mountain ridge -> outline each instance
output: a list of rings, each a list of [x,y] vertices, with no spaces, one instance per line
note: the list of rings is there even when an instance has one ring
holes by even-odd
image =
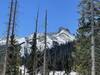
[[[51,33],[47,33],[47,48],[49,48],[53,47],[53,42],[57,42],[59,44],[64,44],[68,42],[70,42],[74,40],[75,40],[74,34],[73,36],[68,29],[63,27],[60,27],[58,31],[58,32]],[[26,37],[16,38],[16,41],[18,41],[18,43],[26,42],[20,46],[22,46],[22,50],[21,51],[23,55],[24,49],[26,47],[31,47],[30,41],[31,43],[32,41],[32,40],[34,33]],[[37,48],[42,51],[44,50],[44,35],[45,37],[44,33],[37,33]],[[0,43],[0,45],[4,45],[6,41],[7,40],[1,40]]]

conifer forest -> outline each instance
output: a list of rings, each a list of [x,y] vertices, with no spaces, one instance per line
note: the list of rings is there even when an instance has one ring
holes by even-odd
[[[3,28],[7,31],[5,33],[1,30],[0,34],[3,32],[4,34],[5,35],[0,35],[0,71],[0,75],[100,75],[100,0],[75,0],[78,2],[77,4],[77,8],[76,8],[78,16],[77,21],[78,22],[76,26],[74,24],[74,27],[76,27],[76,32],[72,33],[70,32],[75,29],[70,29],[66,26],[63,26],[59,27],[58,31],[49,32],[49,29],[54,29],[54,31],[56,26],[53,26],[50,28],[50,18],[51,16],[49,16],[50,11],[48,8],[43,11],[45,13],[42,17],[42,22],[43,20],[42,26],[40,22],[41,6],[38,6],[35,16],[35,19],[33,19],[34,23],[33,25],[29,25],[28,26],[33,29],[33,31],[31,35],[25,35],[22,37],[20,37],[16,30],[21,29],[17,27],[17,23],[18,24],[20,28],[20,20],[18,23],[17,19],[19,17],[20,19],[20,16],[18,16],[19,4],[21,0],[9,0],[8,1],[9,8],[1,10],[0,8],[0,13],[3,12],[7,12],[2,10],[7,10],[8,12],[8,18],[5,17],[3,18],[0,16],[3,20],[7,19],[7,23],[5,23],[6,27],[1,27],[4,25],[0,25],[0,29]],[[1,4],[3,5],[3,3],[7,1],[8,0],[6,0],[2,3],[3,0],[0,0]],[[29,0],[31,5],[31,1],[35,3],[35,0]],[[30,24],[29,21],[31,19],[27,19],[27,24],[29,23]],[[42,28],[43,31],[41,32],[38,31]],[[25,33],[25,31],[21,30],[22,33]],[[44,5],[45,5],[45,0],[43,1]],[[20,10],[24,10],[27,8],[24,8]],[[57,12],[54,12],[57,14],[61,11]],[[56,7],[56,5],[58,3],[54,3]],[[61,16],[66,17],[63,14]],[[58,22],[56,19],[54,22]],[[30,30],[28,27],[26,30]],[[60,3],[59,0],[56,2]],[[54,21],[53,16],[52,16],[52,21],[53,19]],[[24,0],[23,1],[23,6],[24,4]],[[74,5],[73,1],[75,1],[71,0]],[[61,9],[62,12],[63,8],[62,8]],[[34,13],[30,15],[32,16]],[[65,4],[68,5],[68,3]],[[71,9],[72,8],[68,9],[71,10]],[[53,14],[54,13],[50,14],[53,15]],[[24,14],[23,14],[21,15],[26,15]]]

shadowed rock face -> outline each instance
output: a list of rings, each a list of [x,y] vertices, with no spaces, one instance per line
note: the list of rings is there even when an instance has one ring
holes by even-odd
[[[0,64],[3,64],[4,62],[4,56],[6,48],[6,47],[7,46],[3,45],[1,46],[0,47]]]
[[[59,44],[66,44],[64,43],[69,42],[75,40],[75,37],[71,34],[69,30],[63,27],[60,27],[58,31],[56,32],[51,32],[47,33],[47,48],[52,48],[53,47],[53,43],[54,41]],[[26,42],[20,46],[23,47],[21,49],[21,53],[23,57],[24,53],[24,48],[26,45],[28,49],[30,47],[32,43],[32,39],[34,34],[32,34],[26,37],[18,38],[15,39],[19,42],[18,43]],[[38,50],[43,51],[44,49],[44,33],[37,33],[37,46]],[[6,41],[7,40],[1,40],[0,43],[0,45],[4,45]],[[30,50],[29,51],[30,53]]]

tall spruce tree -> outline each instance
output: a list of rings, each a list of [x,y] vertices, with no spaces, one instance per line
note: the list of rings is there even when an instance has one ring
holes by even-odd
[[[9,39],[8,43],[9,41],[9,47],[6,49],[8,49],[7,52],[7,63],[6,74],[4,75],[18,75],[19,73],[20,59],[20,47],[21,47],[18,43],[15,38],[15,28],[16,14],[17,4],[17,0],[16,0],[13,2],[13,0],[12,0],[12,4],[13,3],[12,6],[11,18],[11,22],[10,27],[11,28],[9,33],[10,37],[11,38],[7,38]]]
[[[37,36],[38,22],[39,11],[39,9],[37,13],[36,20],[35,31],[32,39],[32,43],[30,57],[29,66],[28,70],[29,68],[29,74],[32,75],[36,75],[37,73]]]
[[[79,26],[78,31],[76,39],[77,37],[77,39],[75,47],[76,47],[75,54],[76,55],[75,62],[75,67],[78,72],[82,75],[91,75],[91,61],[92,63],[91,58],[91,16],[92,18],[91,11],[91,0],[81,0],[79,6],[80,19],[79,20]],[[95,62],[96,68],[95,66],[96,71],[96,75],[99,75],[100,73],[100,68],[99,70],[100,64],[99,65],[100,61],[100,58],[99,60],[100,53],[100,49],[99,51],[100,47],[99,45],[100,43],[100,39],[99,41],[100,35],[100,0],[93,0],[93,4],[94,8],[93,11],[94,9],[94,16],[93,14],[94,18],[94,29],[95,45],[95,54],[96,64]]]

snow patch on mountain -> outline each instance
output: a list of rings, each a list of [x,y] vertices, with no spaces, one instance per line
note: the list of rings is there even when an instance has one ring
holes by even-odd
[[[70,42],[76,39],[75,38],[71,33],[70,33],[68,29],[61,27],[58,32],[52,33],[47,33],[47,48],[51,48],[53,46],[53,42],[57,42],[59,44],[65,44],[66,42]],[[17,38],[15,39],[17,40],[19,44],[23,42],[25,43],[23,44],[21,44],[22,50],[21,48],[21,53],[24,54],[24,48],[26,47],[28,47],[26,48],[31,47],[31,43],[29,43],[33,41],[32,40],[34,34],[31,34],[31,35],[27,37]],[[44,35],[45,37],[44,33],[38,33],[37,36],[37,46],[38,50],[43,51],[44,49]],[[4,40],[2,40],[0,41],[0,45],[4,45],[6,42],[5,38]]]

